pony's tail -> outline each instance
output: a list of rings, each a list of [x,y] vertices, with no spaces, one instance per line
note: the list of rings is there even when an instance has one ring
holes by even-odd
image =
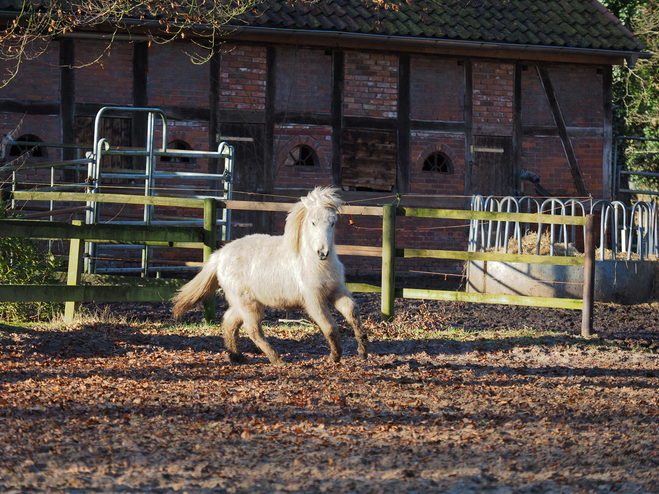
[[[172,299],[175,305],[172,310],[174,319],[177,319],[199,302],[205,300],[216,293],[219,287],[217,275],[217,265],[218,261],[217,256],[212,256],[204,265],[201,271],[189,282],[179,289],[177,293]]]

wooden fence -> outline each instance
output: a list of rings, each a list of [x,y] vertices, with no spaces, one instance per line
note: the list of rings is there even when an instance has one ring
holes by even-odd
[[[589,335],[592,329],[592,316],[594,281],[594,222],[592,216],[582,217],[410,208],[389,205],[381,207],[344,206],[343,214],[382,216],[382,247],[337,245],[337,254],[342,255],[374,256],[382,258],[382,281],[380,287],[361,283],[352,283],[347,286],[354,292],[381,292],[382,304],[382,320],[393,319],[395,297],[564,308],[582,310],[582,334]],[[204,262],[216,246],[216,234],[217,208],[225,208],[238,210],[286,212],[292,207],[292,203],[267,203],[247,201],[224,201],[181,198],[110,194],[94,194],[94,201],[204,209],[204,228],[191,226],[147,226],[100,224],[90,225],[28,220],[0,220],[1,236],[49,239],[71,239],[66,285],[0,285],[0,301],[22,302],[35,301],[65,302],[65,318],[72,318],[80,302],[167,301],[184,281],[105,276],[86,276],[81,274],[82,245],[84,241],[150,245],[204,249]],[[396,290],[395,283],[395,258],[425,257],[468,261],[476,260],[584,266],[584,295],[582,299],[546,298],[405,288]],[[585,226],[587,234],[585,258],[436,250],[396,249],[396,216],[461,220],[502,221]],[[14,191],[14,200],[69,201],[90,201],[90,195],[81,193]],[[215,298],[204,303],[204,317],[208,322],[215,319]],[[125,283],[132,279],[132,286],[80,285],[81,281]]]

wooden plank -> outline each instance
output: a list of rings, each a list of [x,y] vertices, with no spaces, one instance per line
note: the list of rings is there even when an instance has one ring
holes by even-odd
[[[458,210],[428,209],[399,207],[397,209],[397,215],[402,216],[425,218],[460,219],[465,220],[502,221],[548,224],[559,224],[585,226],[587,218],[578,216],[543,215],[524,213],[499,213],[480,211]]]
[[[203,209],[203,200],[199,199],[192,199],[181,197],[167,197],[121,194],[107,194],[103,193],[95,194],[64,192],[15,191],[12,193],[15,200],[58,201],[83,202],[92,201],[106,203],[133,204],[161,206],[166,206]]]
[[[177,289],[189,281],[184,279],[156,278],[146,278],[139,276],[127,276],[99,274],[91,274],[81,273],[80,280],[83,284],[106,285],[124,285],[140,287],[141,286],[161,286],[172,287]],[[61,281],[66,281],[68,273],[58,272],[53,274],[54,280]],[[203,263],[190,263],[200,265]]]
[[[67,277],[66,281],[68,286],[72,286],[79,285],[82,271],[83,262],[84,244],[82,239],[73,239],[70,241]],[[66,301],[65,308],[64,319],[67,321],[72,321],[79,304],[75,302]],[[79,221],[75,221],[73,226],[77,226],[81,224]]]
[[[540,66],[536,66],[537,71],[555,121],[564,150],[577,192],[580,197],[587,197],[588,193],[575,151],[574,151],[564,118],[562,113],[546,67]]]
[[[90,241],[97,240],[124,243],[139,243],[151,241],[162,242],[169,244],[176,242],[203,242],[203,230],[198,227],[174,226],[152,226],[140,225],[133,227],[112,224],[74,225],[62,222],[58,222],[31,220],[0,220],[0,226],[3,236],[21,238],[72,239],[82,239]]]
[[[477,303],[500,304],[539,307],[560,308],[578,310],[582,310],[582,301],[578,299],[544,298],[495,294],[487,294],[460,292],[404,288],[396,290],[396,296],[400,298],[431,300],[453,301]]]
[[[427,258],[450,259],[472,261],[485,261],[508,262],[528,264],[579,266],[584,266],[584,258],[578,257],[554,256],[528,255],[508,254],[489,252],[476,252],[456,251],[434,250],[410,249],[397,249],[395,254],[399,257],[410,258]]]
[[[178,289],[172,286],[139,287],[127,286],[95,286],[89,285],[77,286],[55,285],[0,285],[0,301],[7,302],[75,302],[83,303],[94,302],[165,302],[171,299]]]
[[[381,206],[374,207],[370,206],[347,206],[345,205],[341,207],[340,212],[342,214],[360,215],[373,216],[382,216],[383,211]]]
[[[346,283],[347,289],[353,293],[381,293],[381,287],[373,285],[362,283]]]
[[[342,143],[343,151],[341,173],[341,182],[343,186],[356,187],[361,187],[373,190],[391,191],[395,185],[397,170],[397,138],[395,132],[357,128],[344,128],[342,134]]]
[[[382,247],[361,246],[349,245],[335,245],[336,251],[338,255],[347,256],[351,255],[353,256],[382,257]]]
[[[384,206],[382,234],[382,282],[381,315],[382,321],[389,321],[393,319],[394,315],[395,281],[395,256],[396,234],[396,208],[392,205]]]
[[[204,237],[203,258],[204,264],[208,261],[211,255],[216,248],[217,224],[217,201],[207,197],[204,202]],[[216,311],[216,297],[210,297],[203,301],[203,317],[206,323],[214,323]]]

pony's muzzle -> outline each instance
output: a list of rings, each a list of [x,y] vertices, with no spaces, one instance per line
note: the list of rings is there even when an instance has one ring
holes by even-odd
[[[317,254],[320,260],[325,260],[328,258],[329,250],[330,249],[323,248],[322,249],[318,249]]]

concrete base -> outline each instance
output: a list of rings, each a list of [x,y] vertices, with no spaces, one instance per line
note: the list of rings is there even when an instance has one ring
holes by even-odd
[[[561,298],[582,298],[583,267],[562,266],[484,261],[469,261],[467,265],[467,292]],[[596,261],[595,278],[595,301],[628,304],[646,303],[652,297],[654,276],[653,261]]]

